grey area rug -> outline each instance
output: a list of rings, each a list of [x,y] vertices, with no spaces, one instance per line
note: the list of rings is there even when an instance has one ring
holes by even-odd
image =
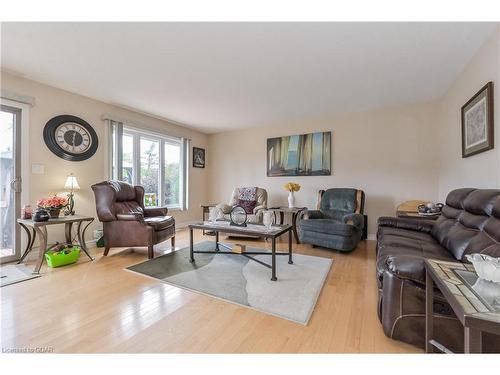
[[[288,256],[277,256],[277,281],[271,281],[271,269],[240,255],[212,254],[195,254],[195,264],[189,263],[189,248],[185,248],[127,268],[131,271],[154,278],[175,286],[215,297],[220,299],[303,324],[307,324],[314,309],[318,297],[332,264],[332,259],[297,254],[293,255],[294,264],[288,264]],[[215,246],[214,242],[206,241],[195,245],[196,250],[213,250]],[[258,255],[254,258],[270,264],[272,257],[265,255]],[[248,248],[248,251],[254,251],[263,249]]]
[[[35,278],[40,277],[40,275],[32,274],[33,270],[22,264],[12,264],[10,265],[5,265],[0,267],[0,285],[1,287],[9,285],[23,281]]]

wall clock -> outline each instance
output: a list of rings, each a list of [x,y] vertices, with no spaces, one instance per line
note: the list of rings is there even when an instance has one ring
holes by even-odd
[[[56,155],[68,161],[83,161],[93,156],[98,148],[98,138],[96,133],[92,126],[82,119],[78,117],[70,115],[59,115],[49,120],[45,126],[43,134],[44,140],[48,148]]]

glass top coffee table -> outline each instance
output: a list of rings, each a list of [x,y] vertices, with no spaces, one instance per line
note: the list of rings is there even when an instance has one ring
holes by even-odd
[[[293,265],[292,252],[292,225],[274,225],[267,229],[264,225],[256,224],[249,224],[245,227],[231,225],[229,221],[222,220],[214,222],[202,222],[189,225],[190,251],[190,262],[195,262],[194,254],[227,254],[244,256],[271,269],[271,281],[277,281],[276,270],[276,256],[288,256],[288,263]],[[233,252],[231,247],[219,241],[219,233],[224,233],[238,235],[247,235],[263,237],[271,240],[272,245],[271,252],[263,250],[261,251],[246,251],[241,253]],[[193,229],[199,229],[205,231],[211,231],[215,232],[215,246],[213,251],[200,251],[194,249],[193,234]],[[276,239],[288,232],[288,252],[276,252]],[[264,255],[271,256],[271,265],[253,257],[253,255]],[[222,247],[227,250],[221,250]]]

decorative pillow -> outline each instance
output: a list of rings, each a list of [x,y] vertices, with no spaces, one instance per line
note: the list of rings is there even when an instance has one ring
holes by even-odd
[[[253,211],[257,204],[257,201],[255,200],[248,200],[238,199],[238,206],[240,206],[244,209],[247,214],[253,214]]]

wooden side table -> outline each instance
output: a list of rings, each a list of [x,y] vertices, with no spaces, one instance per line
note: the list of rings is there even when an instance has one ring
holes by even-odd
[[[426,204],[430,202],[422,200],[411,200],[402,203],[397,207],[396,212],[396,216],[402,218],[420,219],[427,220],[435,220],[439,218],[440,214],[432,215],[422,215],[418,213],[418,206],[422,204]]]
[[[210,208],[215,207],[218,205],[216,204],[201,204],[200,206],[202,209],[202,220],[205,221],[206,221],[207,216],[209,213]],[[203,235],[215,235],[215,232],[213,231],[209,231],[203,230]]]
[[[95,218],[88,216],[74,215],[72,216],[66,216],[55,219],[51,219],[44,222],[36,222],[30,219],[18,219],[17,222],[25,231],[28,239],[26,248],[18,263],[22,262],[32,249],[37,233],[39,237],[39,256],[33,274],[39,274],[44,259],[45,253],[53,247],[47,249],[47,226],[52,225],[65,224],[65,236],[66,244],[72,244],[72,228],[73,224],[77,224],[77,237],[79,246],[91,260],[95,259],[91,256],[85,243],[85,231]],[[87,222],[82,228],[82,223]]]
[[[425,349],[426,353],[433,353],[435,349],[445,353],[452,353],[449,349],[445,347],[434,339],[433,315],[434,291],[436,285],[452,308],[455,314],[464,327],[464,353],[482,353],[482,331],[500,335],[500,307],[480,295],[472,286],[478,278],[471,264],[426,259],[425,263],[426,269],[426,298]]]

